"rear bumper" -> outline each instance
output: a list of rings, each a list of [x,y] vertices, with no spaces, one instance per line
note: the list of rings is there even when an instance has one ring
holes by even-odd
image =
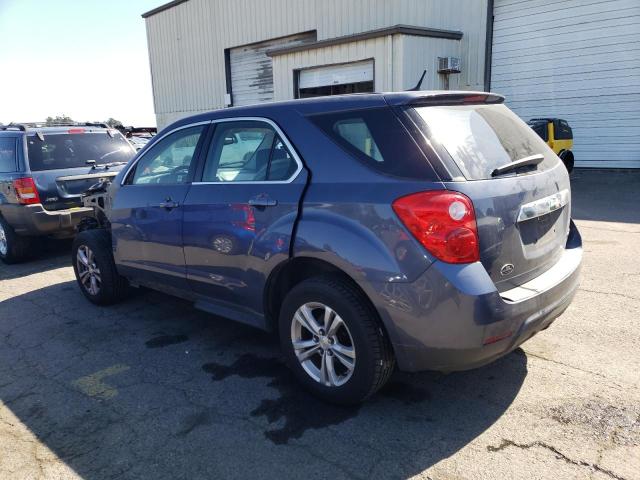
[[[570,304],[578,288],[582,259],[582,241],[573,221],[566,249],[559,261],[545,273],[521,286],[499,294],[482,264],[454,265],[436,262],[414,283],[388,283],[376,285],[376,305],[391,337],[400,369],[406,371],[432,370],[445,371],[465,370],[482,366],[510,352],[541,330],[547,328]]]
[[[52,235],[52,234],[65,236],[73,234],[78,223],[85,217],[93,215],[93,209],[82,207],[77,208],[53,211],[45,210],[41,204],[29,205],[6,205],[1,205],[0,212],[6,220],[18,234],[32,236]]]

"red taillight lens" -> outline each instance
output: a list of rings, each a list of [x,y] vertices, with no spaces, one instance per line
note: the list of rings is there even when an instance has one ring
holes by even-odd
[[[450,263],[471,263],[479,260],[479,244],[475,214],[471,200],[461,193],[448,191],[431,191],[416,193],[400,198],[393,202],[393,209],[403,223],[415,237],[429,252],[442,261]]]
[[[40,203],[40,198],[33,179],[34,178],[29,177],[13,180],[13,186],[18,200],[20,204],[35,204]]]
[[[85,133],[85,129],[83,128],[72,128],[68,130],[69,135],[70,134],[81,134]]]

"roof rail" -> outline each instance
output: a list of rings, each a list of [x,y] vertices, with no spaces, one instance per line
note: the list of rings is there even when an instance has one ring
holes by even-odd
[[[12,122],[12,123],[5,125],[0,125],[0,130],[7,131],[5,130],[14,129],[21,131],[26,131],[26,126],[22,124],[17,124]]]
[[[51,123],[43,122],[25,122],[15,123],[13,122],[6,125],[0,125],[0,130],[16,129],[21,131],[25,131],[30,128],[59,127],[63,127],[67,126],[72,127],[81,127],[83,126],[88,127],[111,128],[107,123],[103,122],[49,122]]]

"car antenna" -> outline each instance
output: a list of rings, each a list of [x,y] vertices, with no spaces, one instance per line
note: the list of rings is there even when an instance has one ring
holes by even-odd
[[[421,88],[422,83],[425,76],[427,72],[427,70],[425,69],[422,74],[417,84],[414,88],[407,90],[408,91],[419,91]]]

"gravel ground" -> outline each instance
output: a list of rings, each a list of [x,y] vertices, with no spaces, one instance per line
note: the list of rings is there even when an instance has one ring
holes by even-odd
[[[35,261],[15,266],[0,266],[0,479],[142,478],[157,479],[238,478],[317,478],[556,479],[561,478],[640,479],[640,177],[639,173],[578,171],[573,174],[574,216],[584,238],[585,254],[582,285],[572,306],[548,329],[502,360],[475,371],[451,374],[395,374],[389,386],[360,408],[339,408],[323,404],[299,390],[280,360],[274,338],[254,330],[195,310],[187,303],[152,292],[142,293],[120,305],[103,309],[90,305],[77,290],[68,258],[68,241],[48,248]]]

